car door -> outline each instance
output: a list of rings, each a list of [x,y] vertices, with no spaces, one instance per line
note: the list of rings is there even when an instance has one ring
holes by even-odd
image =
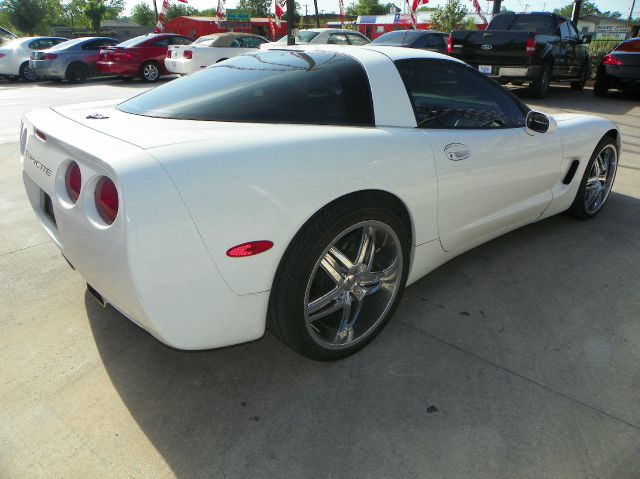
[[[562,69],[560,73],[564,76],[572,77],[578,75],[577,71],[579,71],[579,43],[577,34],[568,20],[561,19],[562,23],[559,25],[561,53],[560,57],[556,62],[562,65]]]
[[[533,220],[540,216],[552,198],[551,188],[560,175],[561,159],[561,147],[557,134],[529,134],[524,127],[526,108],[512,94],[466,65],[445,61],[423,60],[403,60],[396,63],[412,101],[418,125],[423,131],[426,143],[433,149],[438,177],[438,229],[443,248],[448,251],[461,250]]]

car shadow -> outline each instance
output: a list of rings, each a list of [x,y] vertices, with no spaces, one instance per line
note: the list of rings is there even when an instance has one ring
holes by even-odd
[[[481,386],[460,363],[460,376],[442,376],[439,371],[451,371],[450,359],[430,337],[445,336],[456,321],[467,320],[466,329],[451,332],[468,342],[461,346],[479,356],[494,354],[497,362],[508,360],[511,347],[523,356],[538,351],[549,338],[536,330],[523,342],[512,344],[498,339],[497,327],[474,317],[474,305],[467,304],[469,298],[487,298],[487,292],[518,291],[512,295],[501,295],[495,311],[521,311],[510,319],[512,328],[526,328],[533,324],[556,330],[563,327],[556,317],[548,318],[534,308],[526,309],[524,297],[556,298],[558,313],[576,304],[595,300],[586,285],[600,277],[612,284],[602,302],[603,309],[624,303],[637,294],[637,283],[617,280],[622,269],[608,271],[593,255],[606,253],[635,266],[640,265],[640,199],[613,193],[605,210],[593,221],[581,222],[564,214],[524,227],[459,256],[408,288],[394,319],[378,339],[356,355],[336,363],[313,362],[295,354],[269,334],[257,341],[224,349],[196,352],[183,352],[166,347],[111,308],[103,309],[87,293],[85,306],[99,354],[113,384],[132,416],[178,477],[213,477],[235,472],[240,477],[284,477],[288,475],[311,477],[347,477],[360,466],[353,464],[343,470],[329,468],[326,457],[344,457],[345,452],[369,444],[372,421],[385,421],[391,413],[401,429],[410,431],[413,423],[422,424],[424,411],[413,408],[416,395],[429,406],[429,397],[441,395],[458,402],[461,422],[475,422],[471,406],[482,399]],[[385,458],[395,467],[402,468],[396,453],[412,446],[399,439],[387,447],[370,450],[366,453]],[[501,435],[530,434],[518,429],[522,412],[519,407],[517,422],[483,425]],[[579,328],[598,327],[598,318],[583,318]],[[607,392],[612,397],[625,395],[614,389]],[[414,366],[404,369],[393,366],[403,362]],[[455,431],[445,432],[455,445]],[[598,374],[589,374],[598,388]],[[495,336],[488,340],[485,332],[489,328]],[[499,394],[510,396],[510,385]],[[557,364],[566,367],[560,352]],[[410,328],[425,331],[425,337]],[[547,371],[552,383],[555,374]],[[481,271],[477,277],[469,271]],[[508,433],[501,428],[514,428]]]
[[[67,81],[56,82],[44,80],[37,81],[35,84],[39,87],[48,88],[72,88],[85,86],[102,85],[106,85],[134,89],[147,89],[170,81],[180,77],[176,75],[169,76],[164,76],[155,82],[145,82],[136,77],[128,82],[116,77],[97,77],[88,79],[86,82],[78,83],[71,83]],[[17,84],[22,82],[16,82]]]

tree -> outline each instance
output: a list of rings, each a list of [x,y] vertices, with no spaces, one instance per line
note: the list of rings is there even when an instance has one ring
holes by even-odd
[[[388,9],[386,5],[379,3],[379,0],[358,0],[358,3],[349,5],[346,10],[347,15],[381,15],[387,13]]]
[[[266,17],[270,14],[271,10],[272,0],[240,0],[238,4],[238,10],[250,13],[249,14],[253,17]]]
[[[140,25],[149,26],[154,26],[156,23],[155,12],[150,7],[147,3],[138,3],[132,7],[131,14],[131,20]]]
[[[88,19],[90,23],[93,32],[99,32],[103,20],[107,11],[107,8],[104,3],[100,0],[87,0],[84,9],[84,13]]]
[[[187,5],[179,4],[171,4],[166,14],[165,19],[165,23],[175,18],[182,16],[190,16],[198,14],[198,10],[193,7]]]
[[[468,29],[476,29],[475,24],[471,21],[466,20],[466,17],[469,12],[465,6],[463,6],[460,0],[447,0],[447,3],[442,7],[437,7],[431,15],[430,22],[430,29],[447,33],[453,30]]]
[[[8,19],[10,23],[23,33],[30,34],[42,34],[49,33],[49,27],[54,19],[60,15],[61,11],[61,6],[58,0],[4,0],[0,2],[0,10]]]
[[[124,11],[125,7],[126,0],[106,0],[104,3],[106,8],[106,12],[104,18],[106,20],[112,20],[120,18],[122,12]]]

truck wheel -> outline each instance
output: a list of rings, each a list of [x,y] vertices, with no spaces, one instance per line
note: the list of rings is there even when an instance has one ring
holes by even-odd
[[[541,71],[539,75],[532,83],[529,88],[529,93],[532,98],[540,99],[545,98],[548,92],[550,82],[551,78],[551,69],[550,65],[546,64],[542,66]]]
[[[577,91],[581,91],[583,90],[587,80],[589,70],[589,66],[588,62],[584,62],[586,63],[582,65],[581,77],[579,81],[572,82],[570,83],[571,89],[572,90]]]
[[[608,82],[605,80],[596,80],[594,84],[594,95],[603,97],[607,95],[609,88]]]

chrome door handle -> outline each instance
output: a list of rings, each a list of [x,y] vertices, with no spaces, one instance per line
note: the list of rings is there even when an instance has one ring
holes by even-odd
[[[445,147],[444,151],[446,158],[452,161],[458,161],[463,160],[471,156],[471,152],[470,148],[466,145],[458,143],[452,143]]]

